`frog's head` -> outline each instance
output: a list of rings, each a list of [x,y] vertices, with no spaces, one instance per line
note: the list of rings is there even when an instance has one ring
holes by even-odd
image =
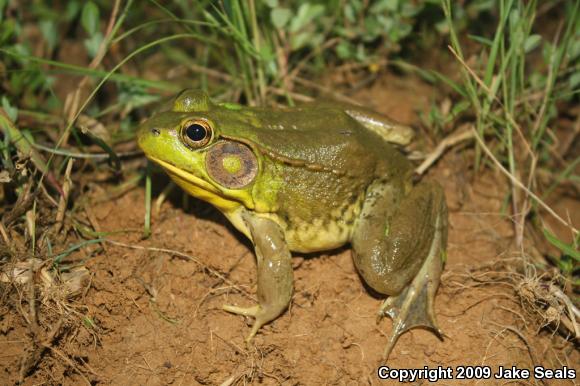
[[[238,137],[238,128],[252,125],[251,115],[241,113],[239,105],[215,105],[203,91],[185,90],[176,97],[171,110],[157,114],[142,124],[138,132],[138,143],[148,158],[162,166],[176,183],[192,195],[209,202],[224,211],[232,210],[241,205],[251,209],[255,208],[256,204],[252,193],[254,185],[258,183],[262,161],[260,152],[252,146],[251,139]]]

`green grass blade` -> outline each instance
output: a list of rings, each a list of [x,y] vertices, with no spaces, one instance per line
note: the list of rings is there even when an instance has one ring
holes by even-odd
[[[543,230],[544,235],[549,242],[554,246],[559,249],[562,253],[571,257],[578,262],[580,262],[580,251],[572,245],[564,242],[555,236],[555,235],[545,228]]]

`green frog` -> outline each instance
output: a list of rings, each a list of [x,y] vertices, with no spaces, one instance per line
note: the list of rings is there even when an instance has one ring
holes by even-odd
[[[148,158],[162,167],[176,184],[193,196],[209,202],[223,213],[231,223],[253,243],[257,260],[257,304],[249,307],[223,305],[225,311],[256,318],[246,341],[250,341],[262,326],[280,316],[289,305],[293,291],[292,251],[306,253],[328,250],[350,243],[355,266],[366,283],[374,290],[388,297],[379,309],[378,320],[385,316],[393,318],[393,329],[383,354],[386,359],[402,332],[418,326],[426,327],[441,335],[434,316],[433,303],[444,262],[447,233],[447,210],[443,190],[437,183],[424,181],[414,185],[412,165],[396,147],[410,143],[413,130],[365,108],[336,103],[313,103],[291,108],[257,108],[212,101],[205,92],[186,89],[176,97],[169,111],[160,112],[142,124],[138,133],[138,143]]]

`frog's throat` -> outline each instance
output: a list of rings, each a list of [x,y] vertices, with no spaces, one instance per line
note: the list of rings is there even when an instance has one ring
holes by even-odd
[[[253,202],[242,202],[230,199],[219,189],[206,181],[167,162],[151,156],[147,156],[150,160],[160,165],[179,186],[193,196],[208,202],[224,212],[229,212],[243,205],[253,210]]]

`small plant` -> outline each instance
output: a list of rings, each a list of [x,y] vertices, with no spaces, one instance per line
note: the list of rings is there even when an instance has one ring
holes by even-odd
[[[580,2],[566,2],[565,17],[551,41],[534,32],[538,8],[537,1],[503,0],[499,2],[499,24],[493,36],[469,36],[470,40],[478,45],[478,54],[467,57],[462,41],[454,27],[454,9],[450,0],[443,0],[442,4],[447,20],[451,42],[450,49],[461,67],[463,82],[456,82],[439,75],[459,94],[461,110],[458,115],[452,114],[453,120],[475,117],[475,122],[470,124],[476,143],[475,169],[480,170],[490,162],[505,174],[510,184],[506,199],[510,201],[517,249],[523,253],[526,228],[533,224],[542,229],[545,239],[560,251],[560,256],[547,256],[558,269],[565,280],[555,279],[550,284],[542,282],[551,276],[542,276],[526,259],[522,283],[535,283],[542,288],[550,286],[550,293],[558,293],[558,301],[567,307],[552,307],[551,311],[561,310],[562,317],[569,316],[568,332],[577,335],[577,325],[572,309],[574,300],[573,289],[579,285],[580,257],[578,250],[579,232],[571,222],[561,217],[544,202],[560,183],[572,183],[577,177],[573,172],[580,159],[570,151],[570,145],[556,147],[558,136],[554,129],[555,121],[559,114],[559,105],[578,98],[574,69],[578,69],[577,60],[580,54],[577,42],[580,6]],[[572,243],[566,243],[547,229],[541,218],[542,213],[547,213],[569,228],[573,236]],[[448,124],[436,111],[430,119]],[[560,136],[565,143],[576,135]],[[544,171],[542,183],[538,177],[538,170]],[[549,322],[561,320],[560,315]],[[540,298],[527,300],[542,302]]]

